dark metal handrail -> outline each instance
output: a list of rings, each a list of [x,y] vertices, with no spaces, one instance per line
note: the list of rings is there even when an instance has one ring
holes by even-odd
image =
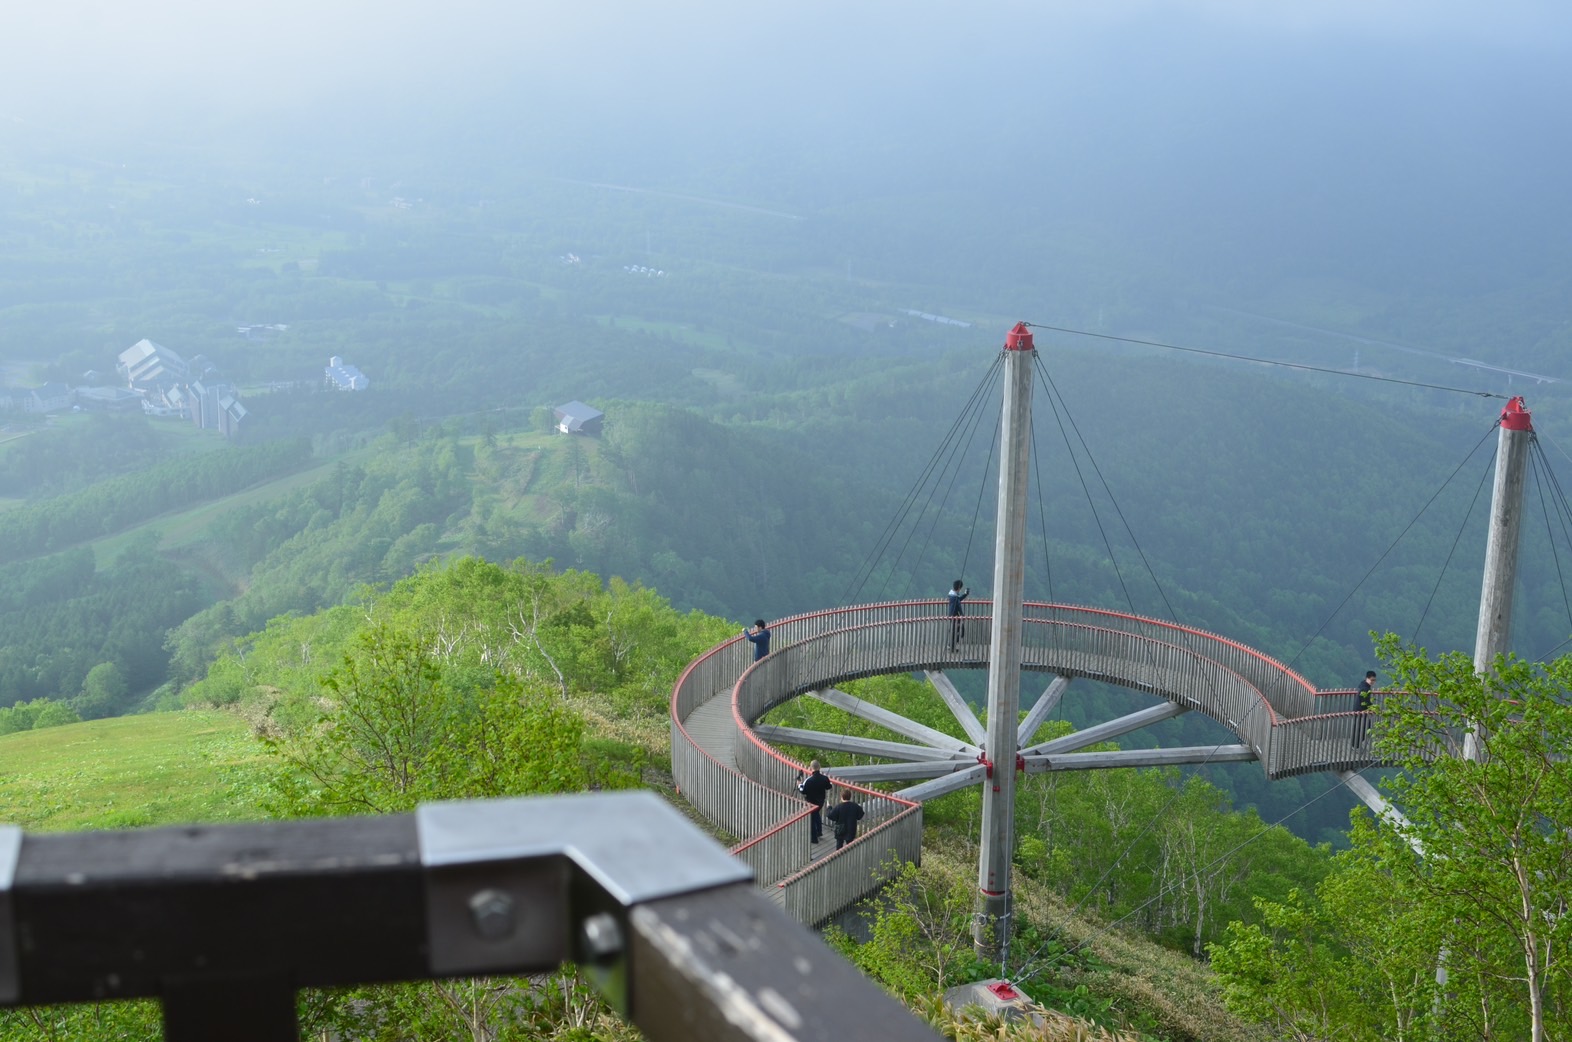
[[[295,992],[301,987],[539,972],[572,960],[584,969],[610,1003],[653,1041],[885,1038],[933,1042],[939,1037],[871,982],[843,966],[815,936],[758,893],[749,870],[653,792],[627,792],[422,805],[411,815],[34,835],[0,825],[0,1006],[138,998],[160,999],[169,1041],[290,1042],[298,1038]]]

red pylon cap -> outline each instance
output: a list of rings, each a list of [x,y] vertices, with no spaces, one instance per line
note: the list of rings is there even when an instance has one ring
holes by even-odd
[[[1018,322],[1006,337],[1005,350],[1020,351],[1035,351],[1033,336],[1030,332],[1025,322]]]
[[[1532,431],[1531,414],[1524,406],[1524,399],[1520,396],[1513,396],[1501,413],[1500,423],[1503,428],[1516,431]]]

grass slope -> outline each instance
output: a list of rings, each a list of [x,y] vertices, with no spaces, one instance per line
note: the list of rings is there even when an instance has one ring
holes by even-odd
[[[0,736],[0,823],[19,825],[28,831],[57,831],[231,821],[262,818],[256,804],[266,755],[243,718],[232,713],[190,710],[107,719]],[[1259,1036],[1222,1009],[1213,980],[1202,965],[1127,933],[1103,933],[1095,924],[1067,912],[1060,901],[1023,880],[1019,897],[1026,914],[1074,944],[1090,944],[1105,965],[1103,970],[1059,983],[1069,986],[1081,984],[1112,1001],[1112,1007],[1160,1038],[1183,1040],[1213,1039],[1246,1042]],[[925,852],[925,862],[961,882],[969,880],[975,853],[941,834]],[[1066,1020],[1064,1031],[1041,1030],[1040,1038],[1112,1038],[1112,1034],[1084,1033],[1085,1023]],[[598,712],[590,712],[592,730],[601,734],[620,731],[618,725]],[[655,745],[653,729],[635,727],[616,736]],[[995,1035],[985,1026],[962,1033],[968,1038],[1022,1037],[1008,1032]]]
[[[0,736],[0,821],[32,831],[60,831],[254,819],[260,816],[254,791],[266,755],[241,717],[221,712],[184,711],[111,718]]]

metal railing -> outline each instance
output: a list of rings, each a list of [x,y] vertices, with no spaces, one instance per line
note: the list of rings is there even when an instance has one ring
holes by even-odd
[[[836,965],[821,941],[757,891],[747,869],[653,792],[625,792],[423,805],[410,815],[35,835],[0,825],[0,1007],[149,997],[160,1000],[168,1042],[296,1042],[296,989],[437,978],[529,974],[576,962],[611,1004],[654,1042],[883,1039],[937,1042],[938,1036],[866,978]]]
[[[992,624],[989,601],[970,601],[958,650],[950,651],[954,622],[942,600],[878,602],[781,619],[771,627],[773,653],[755,665],[750,646],[735,637],[699,657],[677,683],[672,700],[673,763],[679,786],[700,811],[746,841],[736,851],[760,866],[762,879],[786,866],[780,885],[792,891],[801,879],[834,891],[814,898],[789,898],[786,905],[822,919],[867,892],[874,868],[862,863],[855,869],[837,867],[874,859],[873,843],[850,858],[842,852],[811,865],[790,824],[804,813],[794,790],[798,765],[755,736],[751,729],[769,710],[798,695],[862,677],[907,671],[987,668]],[[1270,779],[1325,770],[1355,769],[1377,763],[1368,738],[1371,716],[1350,706],[1328,713],[1348,691],[1322,692],[1281,662],[1233,640],[1195,628],[1126,613],[1068,605],[1028,602],[1025,607],[1021,668],[1100,680],[1146,692],[1212,717],[1252,750]],[[865,838],[885,845],[881,863],[891,854],[920,848],[920,817],[892,796],[861,788],[873,824]],[[730,762],[721,763],[689,735],[683,723],[698,707],[721,697],[732,701],[725,743]]]
[[[735,706],[740,676],[751,676],[750,692],[780,682],[780,669],[792,657],[775,653],[754,665],[751,646],[735,638],[711,649],[689,666],[675,686],[672,701],[672,763],[679,791],[706,817],[743,840],[732,852],[753,867],[763,885],[776,887],[786,911],[806,923],[821,922],[878,888],[902,862],[920,860],[922,823],[921,805],[860,786],[850,786],[860,793],[866,817],[857,839],[842,849],[812,862],[806,817],[812,812],[796,790],[796,777],[805,766],[780,755],[739,724]],[[898,620],[910,610],[909,603],[865,606],[845,612],[819,612],[775,624],[771,639],[778,649],[803,644],[825,634],[848,616],[863,620]],[[706,702],[730,696],[734,702],[722,743],[737,762],[725,764],[691,735],[684,723]]]

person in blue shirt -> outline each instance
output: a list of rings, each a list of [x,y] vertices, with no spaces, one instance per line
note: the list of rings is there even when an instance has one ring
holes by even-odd
[[[754,644],[754,661],[758,661],[768,655],[770,642],[770,633],[763,619],[757,619],[752,630],[744,630],[742,635]]]
[[[962,618],[963,614],[962,602],[969,596],[969,586],[963,590],[962,580],[958,579],[953,582],[951,590],[947,594],[949,614],[953,619],[950,651],[955,651],[962,636],[963,626]]]

